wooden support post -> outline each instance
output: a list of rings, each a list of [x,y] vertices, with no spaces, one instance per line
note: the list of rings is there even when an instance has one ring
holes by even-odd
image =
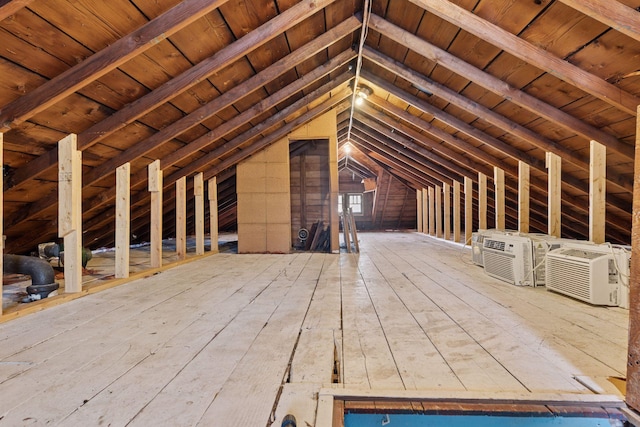
[[[210,226],[210,230],[211,252],[216,253],[218,252],[218,206],[217,183],[217,177],[214,177],[208,180],[208,191]]]
[[[487,229],[487,176],[479,171],[478,178],[478,206],[479,222],[478,229]]]
[[[160,160],[156,160],[148,165],[148,188],[151,198],[150,214],[151,218],[150,231],[150,264],[152,268],[158,268],[162,266],[162,209],[163,205],[162,201],[163,179],[162,171],[160,167]]]
[[[605,243],[606,207],[606,147],[593,139],[590,143],[590,168],[589,191],[589,240],[595,243]]]
[[[561,237],[561,158],[557,155],[548,151],[546,154],[546,167],[548,170],[548,234],[555,237]]]
[[[470,177],[464,177],[465,208],[465,238],[464,244],[467,245],[471,244],[473,229],[473,221],[472,216],[473,208],[472,204],[473,190],[473,183]]]
[[[451,239],[451,194],[450,185],[446,183],[443,183],[443,201],[444,213],[443,217],[444,235],[444,239],[449,240]]]
[[[429,234],[433,236],[435,235],[435,222],[434,217],[435,219],[434,203],[435,205],[434,196],[434,188],[429,186],[428,191],[428,199],[429,207],[428,205],[429,217]]]
[[[524,233],[528,233],[530,228],[530,166],[526,163],[522,161],[519,161],[518,166],[518,231]]]
[[[201,172],[194,176],[194,188],[195,210],[195,224],[196,246],[196,255],[204,255],[204,224],[205,220],[204,213],[204,182],[203,173]]]
[[[640,105],[636,117],[636,132],[633,193],[632,214],[632,234],[631,238],[632,248],[629,284],[630,301],[629,316],[629,331],[628,354],[626,379],[626,404],[640,413]]]
[[[82,167],[81,152],[77,150],[77,138],[76,134],[71,134],[58,142],[59,188],[59,215],[58,219],[59,229],[59,237],[64,238],[64,265],[65,293],[74,293],[81,292],[82,288],[82,190],[81,178],[82,174]]]
[[[427,234],[429,230],[429,209],[428,204],[429,202],[428,189],[424,188],[422,190],[422,224],[423,233]]]
[[[1,248],[0,253],[4,254],[4,246],[3,225],[4,221],[3,200],[3,192],[0,192],[0,248]],[[0,164],[3,164],[3,133],[0,133]],[[2,287],[0,284],[0,315],[2,315],[3,297]],[[3,172],[0,176],[0,188],[4,188],[4,181],[3,177],[4,175]],[[3,260],[1,255],[0,258],[0,271],[3,271]]]
[[[496,229],[503,230],[505,229],[505,181],[504,170],[495,166],[494,167],[494,185],[495,219],[495,223]]]
[[[186,238],[187,240],[186,231],[186,177],[183,176],[176,181],[176,218],[175,216],[176,224],[176,252],[178,260],[182,260],[186,258]]]
[[[115,278],[125,278],[129,277],[130,241],[130,163],[126,163],[116,169],[116,237],[115,260]]]
[[[418,190],[416,190],[417,212],[417,231],[422,233],[423,229],[422,218],[422,192],[419,188]]]
[[[461,235],[461,186],[459,181],[454,181],[453,184],[453,241],[459,243]]]
[[[354,215],[351,207],[349,207],[350,229],[352,234],[354,246],[355,253],[359,253],[359,243],[357,235],[357,229]]]
[[[435,186],[435,207],[436,225],[435,223],[436,231],[436,237],[441,238],[443,234],[442,231],[442,216],[443,212],[442,207],[442,188],[439,186]]]

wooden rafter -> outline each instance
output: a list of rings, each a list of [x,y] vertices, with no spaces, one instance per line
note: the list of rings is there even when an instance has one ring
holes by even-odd
[[[369,23],[370,27],[384,35],[461,76],[515,104],[525,109],[589,140],[593,139],[605,144],[608,148],[617,152],[630,159],[634,159],[633,147],[619,140],[615,137],[592,126],[524,92],[477,68],[457,57],[418,37],[394,25],[375,15],[372,15]]]
[[[597,20],[614,29],[636,40],[640,41],[640,12],[615,0],[604,1],[594,0],[558,0],[561,2],[575,9],[592,18]]]
[[[540,48],[456,5],[448,0],[409,0],[413,3],[451,23],[507,52],[516,57],[592,95],[630,115],[635,116],[636,112],[636,106],[640,104],[640,99],[635,96],[580,68]]]

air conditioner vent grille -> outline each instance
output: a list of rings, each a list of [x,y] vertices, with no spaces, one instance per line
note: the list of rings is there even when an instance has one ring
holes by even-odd
[[[514,268],[513,264],[514,260],[513,257],[507,255],[485,251],[484,253],[484,260],[485,272],[490,275],[508,282],[513,283],[515,280],[513,272]]]
[[[551,257],[547,257],[546,263],[547,277],[546,284],[549,289],[562,293],[587,302],[591,302],[592,298],[591,293],[589,264],[585,264],[572,262],[567,262]]]

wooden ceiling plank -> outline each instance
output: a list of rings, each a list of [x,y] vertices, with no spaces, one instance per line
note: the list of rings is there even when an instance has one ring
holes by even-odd
[[[29,5],[34,0],[0,0],[0,21],[1,21],[14,14],[21,9]]]
[[[463,167],[456,164],[451,161],[446,159],[432,151],[428,150],[420,144],[415,143],[408,138],[401,135],[400,132],[393,132],[387,128],[383,127],[380,123],[364,116],[364,114],[356,113],[354,116],[361,124],[375,131],[389,141],[394,141],[404,147],[419,154],[426,159],[430,161],[438,164],[452,171],[461,176],[466,176],[471,178],[476,176],[477,172],[473,173],[473,169]],[[481,167],[480,170],[489,170],[489,167]]]
[[[497,113],[434,81],[390,58],[365,46],[364,55],[371,61],[403,78],[419,88],[427,90],[442,99],[465,110],[481,119],[514,135],[545,151],[550,151],[562,156],[566,160],[588,170],[588,159],[583,159],[554,141],[544,137]]]
[[[615,0],[610,0],[605,2],[600,0],[559,0],[559,1],[608,26],[636,40],[640,41],[640,19],[639,21],[640,12]]]
[[[408,166],[417,170],[428,169],[441,181],[451,183],[456,180],[460,179],[459,174],[422,156],[413,150],[405,150],[396,142],[376,132],[360,123],[357,127],[355,122],[351,133],[353,133],[369,144],[374,147],[382,154],[395,159],[402,164],[405,169]]]
[[[206,165],[238,147],[243,143],[258,134],[266,131],[270,127],[342,84],[350,78],[351,74],[347,73],[340,78],[335,79],[326,85],[312,92],[259,125],[253,127],[248,131],[192,162],[178,172],[184,176],[200,171]],[[14,216],[6,218],[6,229],[8,230],[19,225],[29,217],[30,213],[43,211],[57,202],[57,195],[53,193],[48,196],[40,199]],[[262,103],[258,103],[256,108],[247,110],[247,114],[241,114],[238,120],[228,122],[229,126],[222,125],[226,132],[213,133],[202,140],[208,143],[212,143],[240,125],[247,122],[264,110]],[[84,213],[86,214],[112,201],[115,197],[114,188],[110,188],[102,193],[96,198],[84,203]],[[172,153],[161,159],[161,168],[165,170],[180,159]],[[146,171],[142,169],[131,177],[131,186],[137,185],[146,179]],[[205,145],[198,146],[189,144],[179,151],[182,159]],[[90,170],[83,178],[83,186],[87,188],[90,180],[97,181]],[[285,88],[281,92],[289,96],[296,92]],[[272,102],[272,97],[277,97],[278,93],[263,101],[267,103]],[[320,78],[313,73],[309,73],[309,78]],[[168,178],[164,185],[174,184]],[[330,60],[328,68],[332,69],[334,65]],[[327,70],[323,69],[320,74],[325,75]],[[347,55],[353,55],[348,50]],[[339,54],[339,59],[344,60]],[[299,79],[306,82],[305,78]]]
[[[447,0],[409,0],[413,3],[420,6],[426,10],[437,15],[470,33],[537,67],[627,113],[633,117],[636,113],[636,106],[640,104],[640,99],[595,75],[591,74],[552,54],[487,21]]]
[[[302,2],[284,12],[242,38],[186,71],[177,77],[158,87],[148,94],[132,102],[105,119],[78,134],[78,146],[81,151],[93,145],[141,117],[147,113],[198,83],[203,79],[221,69],[284,31],[300,22],[317,11],[316,7],[321,8],[336,0],[303,0]],[[54,165],[48,161],[53,156],[39,156],[15,172],[14,179],[15,185],[38,176]]]
[[[403,91],[391,84],[374,76],[365,70],[361,72],[362,77],[377,86],[399,98],[399,99],[442,122],[467,135],[483,144],[490,146],[515,159],[524,161],[533,166],[538,162],[542,168],[543,162],[527,154],[500,140],[489,135],[452,115],[445,112],[423,101],[418,98]]]
[[[426,131],[435,137],[464,151],[470,155],[490,165],[500,167],[506,171],[510,176],[517,177],[517,167],[508,167],[500,162],[493,156],[442,130],[396,106],[375,96],[367,98],[384,110],[406,122]],[[610,207],[615,209],[626,218],[629,214],[628,203],[620,198],[612,194],[608,194],[608,203]],[[577,179],[565,173],[562,178],[564,183],[583,193],[588,194],[588,185],[584,182]],[[584,210],[588,208],[582,201],[563,191],[563,200],[569,201]],[[531,185],[546,191],[546,184],[537,179],[531,178]],[[628,221],[618,215],[610,215],[610,220],[616,224],[624,224]],[[546,169],[543,164],[540,169],[536,168],[546,174]],[[438,151],[438,146],[433,148]]]
[[[286,57],[202,107],[170,125],[143,141],[138,143],[127,150],[105,162],[101,166],[92,169],[88,175],[83,178],[84,185],[88,185],[114,172],[115,168],[122,164],[148,154],[173,138],[230,105],[236,100],[258,89],[267,82],[277,78],[278,74],[286,71],[305,59],[307,55],[312,54],[318,49],[324,48],[332,42],[335,33],[324,33],[329,37],[319,37],[320,44],[311,41],[309,48]],[[257,113],[267,111],[274,106],[290,97],[330,72],[348,62],[357,55],[354,51],[350,50],[342,53],[279,91],[257,103],[237,116],[182,147],[163,159],[163,169],[175,164],[190,155],[204,148],[222,136],[238,128],[255,117]],[[251,119],[245,119],[251,115]],[[353,18],[357,24],[357,19]]]
[[[0,113],[0,130],[5,131],[53,105],[53,104],[121,65],[136,56],[220,6],[229,0],[185,0],[176,6],[137,30],[124,37],[75,66],[60,74],[35,90],[19,98],[3,108]]]
[[[436,62],[473,82],[478,85],[497,94],[505,99],[580,135],[589,140],[593,139],[605,144],[608,148],[621,154],[630,159],[634,159],[633,147],[619,140],[615,137],[592,126],[524,92],[519,90],[483,71],[469,64],[424,40],[394,25],[375,15],[371,15],[369,25],[374,29],[382,34],[408,46],[413,50],[426,58]]]

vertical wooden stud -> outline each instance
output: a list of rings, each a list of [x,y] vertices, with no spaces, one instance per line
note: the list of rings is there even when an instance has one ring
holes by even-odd
[[[125,278],[129,277],[130,249],[130,163],[126,163],[116,169],[116,237],[115,260],[115,278]]]
[[[196,255],[200,255],[204,254],[204,224],[205,220],[204,215],[204,182],[203,173],[201,172],[194,176],[194,188],[195,210],[195,224],[196,246]]]
[[[435,226],[436,230],[436,237],[442,238],[442,216],[443,212],[442,207],[442,187],[438,186],[435,186],[435,212],[436,222]]]
[[[636,411],[640,413],[640,107],[639,105],[636,118],[636,129],[634,175],[632,211],[632,230],[631,241],[632,247],[629,284],[630,303],[629,314],[629,336],[627,356],[626,391],[625,403]]]
[[[504,170],[495,166],[494,167],[494,186],[495,218],[496,228],[500,230],[505,230],[505,181]]]
[[[209,215],[210,217],[210,230],[211,252],[216,253],[218,252],[218,206],[217,183],[217,177],[214,177],[208,180],[208,196],[210,211]]]
[[[435,206],[434,193],[434,188],[429,186],[428,190],[429,206],[428,211],[429,209],[429,234],[433,236],[435,235],[435,209],[434,204]]]
[[[473,193],[473,183],[470,177],[464,177],[465,208],[465,239],[464,244],[467,245],[471,244],[473,229],[473,221],[472,217],[473,207],[472,203]]]
[[[427,234],[429,229],[429,223],[428,219],[429,219],[428,195],[428,191],[425,187],[422,190],[422,223],[423,233]]]
[[[589,239],[595,243],[605,243],[606,207],[606,148],[604,145],[592,140],[590,143],[590,168],[589,191]]]
[[[422,191],[419,189],[416,190],[417,212],[417,229],[418,233],[423,231],[422,216]]]
[[[82,186],[81,182],[82,170],[81,152],[77,151],[77,138],[76,134],[71,134],[58,142],[59,188],[59,237],[63,238],[64,244],[64,263],[65,293],[71,293],[82,292],[82,218],[81,195]]]
[[[3,192],[0,192],[0,249],[1,247],[0,254],[4,254],[4,246],[3,225],[4,221],[3,200]],[[0,165],[3,164],[3,133],[0,133]],[[2,315],[3,299],[2,290],[0,285],[0,315]],[[0,172],[0,188],[4,188],[4,180],[3,178],[4,174]],[[0,271],[3,271],[3,258],[4,257],[0,256]]]
[[[451,189],[450,191],[451,186],[447,183],[443,183],[443,202],[444,212],[443,219],[444,233],[443,235],[444,239],[449,240],[451,239]]]
[[[518,169],[518,231],[525,233],[529,233],[530,223],[530,166],[526,163],[519,160]]]
[[[480,172],[478,175],[478,204],[479,224],[478,229],[487,229],[487,176]]]
[[[555,237],[561,237],[561,158],[557,155],[548,151],[546,154],[546,167],[548,170],[548,234]]]
[[[459,243],[461,236],[461,186],[459,181],[454,181],[453,184],[453,241]]]
[[[158,268],[162,266],[162,212],[163,204],[162,200],[163,180],[162,171],[160,167],[160,160],[156,160],[148,165],[148,185],[151,198],[150,214],[151,218],[150,233],[150,264],[152,268]]]
[[[187,240],[186,231],[186,177],[183,176],[176,181],[176,218],[175,216],[176,224],[176,250],[177,258],[181,260],[186,258],[186,238]]]

